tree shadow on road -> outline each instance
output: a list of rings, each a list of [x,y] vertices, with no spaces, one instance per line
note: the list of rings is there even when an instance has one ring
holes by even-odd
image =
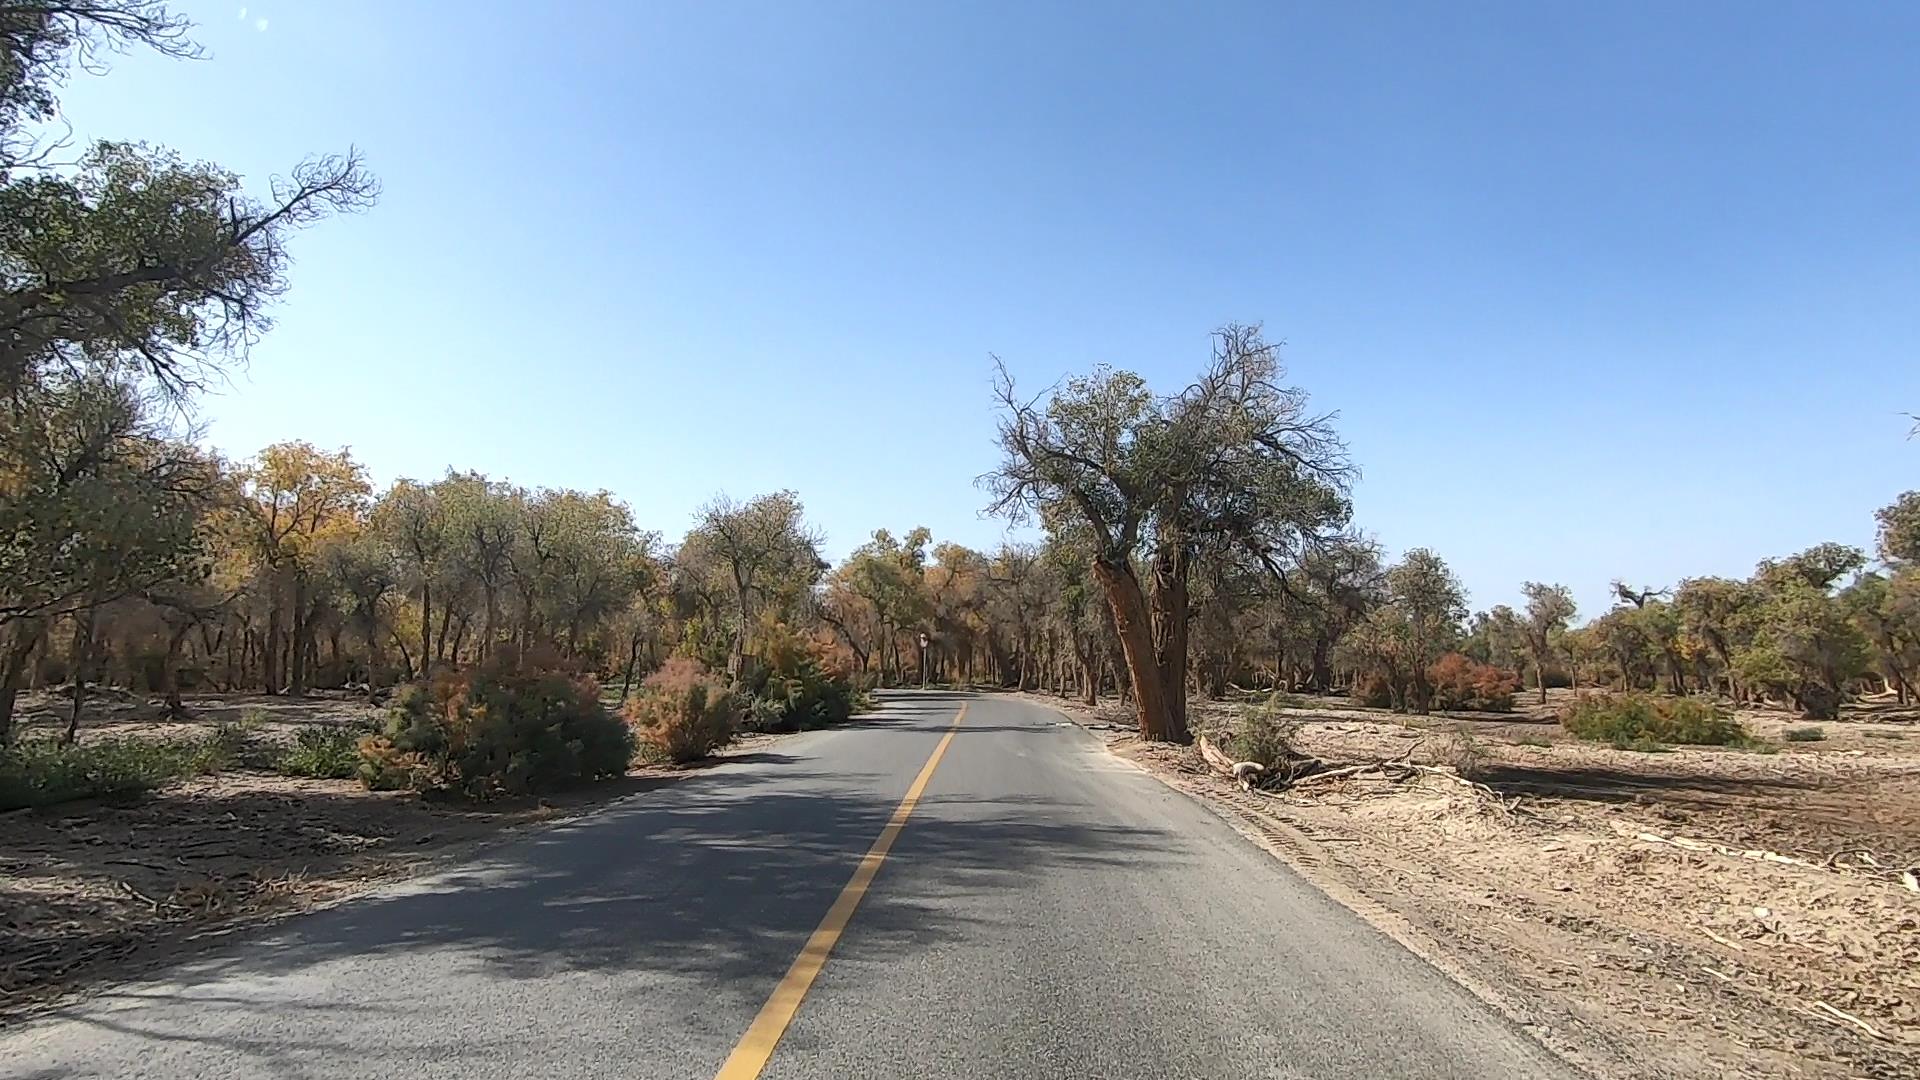
[[[786,969],[898,806],[897,778],[822,770],[802,758],[770,770],[721,770],[682,779],[658,793],[494,847],[459,869],[410,882],[239,939],[233,945],[169,972],[166,982],[113,993],[65,1017],[126,1039],[200,1040],[265,1066],[314,1061],[324,1054],[351,1052],[366,1024],[400,1025],[435,1000],[462,1008],[465,993],[498,994],[504,985],[558,978],[592,991],[580,1010],[620,1010],[675,994],[690,995],[723,1028],[731,1024],[727,1007],[751,1013]],[[882,869],[874,889],[911,877],[913,891],[944,895],[1014,886],[1022,877],[1076,864],[1127,866],[1179,858],[1159,832],[1096,824],[1049,811],[1047,795],[965,804],[964,813],[949,813],[933,798],[911,820],[897,858]],[[895,893],[855,914],[859,939],[889,950],[929,949],[968,935],[970,918],[952,904],[930,905]],[[956,694],[929,695],[930,715],[951,715]],[[484,1052],[488,1036],[458,1046],[460,1052]],[[194,1022],[208,1009],[220,1010],[220,1024]],[[308,1009],[290,1020],[286,1003],[298,1000]]]

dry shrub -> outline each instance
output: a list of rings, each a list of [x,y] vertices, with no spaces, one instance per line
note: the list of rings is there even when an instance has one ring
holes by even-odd
[[[1367,674],[1356,678],[1351,691],[1351,698],[1354,703],[1363,707],[1385,709],[1395,708],[1396,703],[1392,681],[1383,674]]]
[[[721,678],[710,673],[695,660],[675,656],[645,681],[641,690],[626,706],[625,717],[645,754],[655,759],[683,763],[704,759],[733,739],[741,719],[740,705]]]
[[[1484,771],[1488,761],[1488,753],[1482,742],[1468,730],[1458,729],[1446,734],[1434,752],[1434,763],[1452,768],[1462,778],[1474,779]]]
[[[1436,708],[1504,712],[1511,710],[1515,691],[1519,688],[1520,680],[1517,675],[1488,664],[1479,663],[1459,653],[1447,653],[1428,668],[1428,677],[1432,687],[1433,703]]]
[[[429,684],[409,686],[396,698],[384,733],[360,740],[360,777],[369,787],[453,790],[475,798],[537,793],[625,773],[634,751],[631,731],[600,704],[598,683],[562,672],[524,668],[503,660],[469,672],[440,672]]]

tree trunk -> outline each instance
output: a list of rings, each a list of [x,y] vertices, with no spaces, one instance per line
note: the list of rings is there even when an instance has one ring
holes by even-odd
[[[1545,705],[1548,701],[1547,690],[1544,679],[1544,663],[1542,657],[1536,654],[1535,658],[1536,668],[1536,679],[1540,704]]]
[[[498,614],[498,601],[496,588],[491,583],[483,583],[485,610],[481,639],[478,648],[478,658],[484,662],[490,655],[497,630]]]
[[[17,697],[27,672],[31,656],[44,636],[44,625],[38,619],[21,619],[13,622],[9,634],[9,642],[4,659],[4,667],[0,669],[0,747],[12,746]]]
[[[277,584],[270,595],[267,629],[262,651],[262,687],[265,694],[273,695],[281,692],[280,671],[278,664],[278,643],[281,635],[282,621],[282,609]]]
[[[1187,742],[1190,738],[1186,721],[1186,705],[1190,608],[1188,594],[1188,561],[1175,540],[1169,539],[1156,555],[1154,566],[1154,587],[1150,599],[1151,634],[1172,730],[1172,741]]]
[[[74,616],[75,628],[71,652],[73,698],[69,719],[61,743],[70,746],[74,744],[84,703],[87,679],[91,658],[97,614],[97,608],[89,606]]]
[[[449,659],[447,648],[449,636],[453,624],[454,612],[454,604],[450,601],[443,605],[439,632],[434,644],[433,659],[437,662]]]
[[[1094,563],[1095,575],[1107,597],[1125,660],[1142,739],[1152,741],[1189,742],[1183,716],[1172,712],[1159,661],[1155,651],[1151,621],[1141,586],[1130,565],[1123,560],[1116,566],[1102,560]]]
[[[180,691],[178,672],[182,648],[192,628],[192,623],[178,627],[170,636],[162,678],[162,687],[165,703],[163,719],[173,721],[190,719],[190,714],[183,704]]]
[[[311,614],[307,599],[309,584],[305,571],[296,569],[294,573],[292,645],[290,652],[288,691],[293,696],[305,695],[309,676],[307,665],[307,645],[311,632]]]
[[[626,665],[622,690],[620,699],[623,704],[628,700],[635,673],[643,635],[634,632],[630,637],[630,647]]]
[[[421,618],[420,631],[421,658],[418,673],[423,676],[427,674],[432,637],[431,600],[431,587],[429,582],[423,580],[420,590]],[[412,667],[410,655],[407,664]]]
[[[425,671],[416,672],[411,652],[396,629],[393,633],[393,641],[402,653],[404,670],[406,677],[410,682],[417,676],[424,677]]]
[[[1083,702],[1090,707],[1098,704],[1099,685],[1101,677],[1099,667],[1099,644],[1097,640],[1090,637],[1086,644],[1085,652],[1081,659],[1081,665],[1084,693]]]

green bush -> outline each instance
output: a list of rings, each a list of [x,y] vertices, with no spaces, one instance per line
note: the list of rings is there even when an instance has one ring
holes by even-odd
[[[1206,733],[1233,761],[1254,761],[1270,772],[1284,771],[1290,761],[1297,756],[1293,745],[1299,724],[1285,716],[1282,695],[1276,695],[1263,705],[1244,709],[1230,727],[1221,727]]]
[[[640,693],[627,704],[624,715],[644,753],[653,759],[684,763],[704,759],[733,739],[741,719],[740,703],[719,677],[707,672],[696,660],[676,656],[646,680]]]
[[[275,764],[276,771],[287,775],[323,779],[349,779],[358,776],[360,760],[359,745],[362,738],[371,733],[363,726],[335,723],[327,723],[303,728],[297,732],[294,745],[281,755]]]
[[[1804,742],[1823,741],[1826,737],[1823,728],[1816,726],[1805,726],[1787,729],[1782,733],[1785,740],[1791,742]]]
[[[738,689],[750,699],[745,709],[747,729],[757,731],[799,731],[847,721],[866,701],[866,693],[850,677],[828,669],[811,643],[782,624],[763,628],[749,672]]]
[[[557,672],[515,667],[502,663],[467,672],[443,672],[427,685],[412,685],[397,694],[384,732],[359,741],[359,776],[369,787],[456,791],[474,798],[531,794],[624,774],[634,751],[632,731],[600,703],[598,686],[591,680]]]
[[[1747,731],[1723,710],[1699,698],[1655,697],[1639,693],[1583,695],[1561,713],[1561,726],[1580,739],[1610,743],[1619,748],[1634,748],[1630,744],[1642,742],[1700,745],[1746,745],[1752,741]]]
[[[162,739],[119,738],[94,741],[68,746],[51,739],[27,741],[0,752],[0,810],[49,805],[77,799],[122,796],[149,790],[181,778],[216,771],[232,762],[232,753],[215,736]]]
[[[765,697],[759,697],[742,694],[741,699],[743,706],[741,710],[741,727],[743,731],[761,733],[787,730],[787,701]]]

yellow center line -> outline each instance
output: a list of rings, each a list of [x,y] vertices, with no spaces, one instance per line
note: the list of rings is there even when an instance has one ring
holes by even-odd
[[[715,1076],[715,1080],[755,1080],[760,1074],[842,934],[876,874],[917,805],[967,712],[965,703],[918,774],[903,799],[779,984]]]

